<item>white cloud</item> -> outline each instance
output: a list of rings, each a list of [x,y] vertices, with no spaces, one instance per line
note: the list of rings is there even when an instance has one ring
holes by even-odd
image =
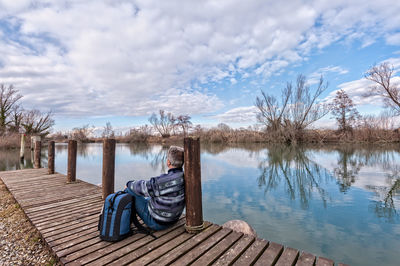
[[[220,122],[227,123],[239,123],[250,124],[254,124],[256,121],[257,108],[254,106],[249,106],[245,107],[240,107],[234,108],[223,113],[218,115],[213,116],[211,117],[220,121]]]
[[[343,68],[339,66],[326,66],[328,67],[321,68],[309,75],[307,82],[311,85],[313,84],[317,84],[319,81],[322,75],[323,78],[324,77],[329,73],[336,73],[339,75],[343,75],[348,73],[348,70]]]
[[[355,105],[368,105],[383,106],[383,100],[381,96],[370,96],[366,97],[371,88],[377,84],[365,78],[360,79],[343,83],[338,85],[339,89],[331,92],[324,100],[330,102],[334,99],[338,90],[344,90],[349,96],[352,100]],[[400,66],[400,58],[390,58],[377,64],[379,64],[386,62],[394,66],[394,71],[396,72]],[[400,84],[400,76],[395,76],[390,80],[394,84]]]
[[[338,40],[360,40],[366,45],[381,37],[391,44],[398,41],[394,31],[400,27],[399,1],[366,2],[362,1],[286,1],[284,5],[276,1],[153,1],[149,0],[121,1],[30,1],[0,1],[0,82],[15,84],[24,95],[24,104],[28,107],[51,109],[56,113],[73,116],[116,115],[145,115],[155,110],[163,108],[179,113],[199,114],[213,112],[225,105],[213,92],[203,88],[209,82],[219,82],[227,80],[234,84],[239,80],[255,77],[265,78],[278,74],[292,62],[301,62],[315,48],[321,49]],[[346,70],[332,68],[326,70],[341,73]]]

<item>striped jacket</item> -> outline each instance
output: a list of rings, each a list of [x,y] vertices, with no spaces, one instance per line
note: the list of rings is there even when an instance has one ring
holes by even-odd
[[[169,169],[167,174],[163,174],[157,177],[152,177],[149,181],[141,180],[135,181],[130,181],[126,184],[128,188],[137,194],[146,197],[150,197],[148,208],[151,216],[157,221],[164,222],[173,222],[179,219],[183,211],[185,203],[184,186],[184,177],[182,168],[172,168],[174,169]]]

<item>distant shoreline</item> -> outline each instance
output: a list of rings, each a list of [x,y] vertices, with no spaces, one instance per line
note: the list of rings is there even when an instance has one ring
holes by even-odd
[[[199,137],[202,143],[218,143],[222,144],[241,143],[288,144],[332,144],[363,143],[367,144],[386,143],[400,143],[400,130],[384,130],[380,129],[368,130],[354,130],[351,132],[342,133],[336,130],[306,130],[302,136],[299,136],[299,141],[294,143],[285,139],[283,135],[276,134],[265,132],[245,130],[234,130],[224,131],[220,130],[206,131],[196,134],[189,134],[190,137]],[[183,144],[184,135],[173,135],[169,137],[165,137],[150,135],[138,137],[135,135],[129,135],[109,136],[116,139],[117,143],[135,143],[158,144]],[[66,142],[70,139],[74,139],[81,143],[95,143],[102,142],[105,137],[86,137],[81,139],[71,138],[67,136],[60,137],[60,135],[50,135],[45,137],[44,142],[53,140],[59,143]],[[8,136],[3,136],[0,140],[0,148],[5,149],[20,148],[20,134],[13,134]],[[30,148],[30,137],[27,135],[25,145]]]

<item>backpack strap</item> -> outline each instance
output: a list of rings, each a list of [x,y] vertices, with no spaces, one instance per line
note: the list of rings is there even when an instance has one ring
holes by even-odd
[[[135,197],[132,197],[131,212],[131,220],[134,224],[136,227],[138,232],[146,234],[152,236],[154,239],[158,239],[157,238],[151,231],[151,230],[145,227],[138,221],[135,205]]]

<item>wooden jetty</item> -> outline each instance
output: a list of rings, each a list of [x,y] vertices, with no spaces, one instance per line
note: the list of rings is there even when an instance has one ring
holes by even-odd
[[[0,177],[3,181],[31,222],[38,230],[42,238],[62,265],[189,265],[302,265],[334,265],[333,261],[272,242],[247,235],[207,222],[200,221],[203,225],[197,233],[189,232],[188,227],[189,212],[170,228],[153,233],[157,239],[142,233],[137,233],[121,241],[113,243],[102,241],[97,230],[98,220],[103,203],[104,189],[80,180],[71,181],[74,177],[74,172],[68,177],[62,174],[54,173],[54,162],[50,162],[50,169],[42,168],[0,172]],[[49,147],[54,161],[54,143],[50,143]],[[106,175],[114,175],[109,171],[105,171],[103,166],[103,182]],[[76,168],[76,163],[71,162],[72,166]],[[189,225],[196,227],[195,223]]]

